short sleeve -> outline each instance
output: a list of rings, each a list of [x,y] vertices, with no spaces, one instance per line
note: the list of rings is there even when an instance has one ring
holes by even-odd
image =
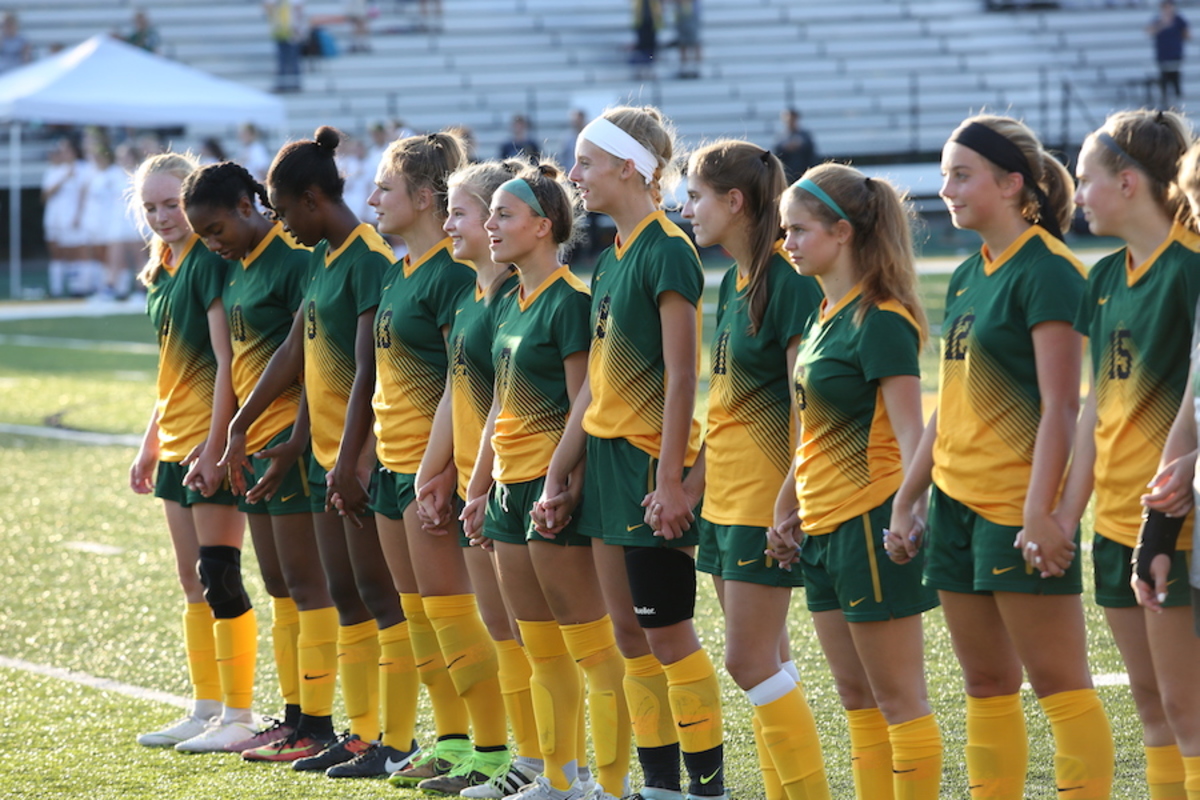
[[[466,290],[475,288],[475,271],[462,263],[451,261],[435,283],[434,300],[436,307],[433,312],[438,329],[452,324],[457,310]]]
[[[1094,303],[1091,292],[1092,284],[1091,280],[1088,281],[1087,288],[1081,297],[1075,317],[1074,322],[1074,329],[1085,337],[1089,337],[1092,320],[1092,312],[1094,307]]]
[[[587,351],[590,345],[590,298],[586,293],[572,290],[556,308],[551,322],[555,345],[563,359],[575,353]]]
[[[657,298],[665,292],[674,291],[682,296],[693,305],[698,305],[703,291],[704,283],[703,269],[695,252],[687,240],[676,237],[668,237],[663,241],[656,245],[653,254],[648,256],[648,288],[651,296]]]
[[[195,295],[200,307],[207,310],[211,304],[222,296],[229,262],[205,249],[198,256],[192,270],[192,278]],[[197,242],[195,247],[203,248],[202,243]]]
[[[920,376],[919,356],[920,342],[919,332],[913,323],[900,314],[876,308],[868,314],[861,327],[858,348],[859,358],[865,380],[876,381],[882,378],[901,375]]]
[[[355,304],[356,314],[360,316],[367,311],[379,305],[385,275],[394,269],[399,269],[399,263],[393,264],[383,255],[373,251],[369,251],[352,265],[348,279]]]
[[[1059,256],[1050,255],[1031,264],[1023,277],[1021,294],[1027,325],[1030,329],[1043,322],[1056,321],[1075,322],[1079,309],[1080,302],[1085,293],[1086,281],[1071,262]]]
[[[311,265],[311,252],[300,249],[291,249],[283,263],[285,275],[280,288],[282,303],[287,307],[299,310],[308,282],[309,272]]]
[[[785,350],[791,338],[803,333],[807,327],[809,319],[820,306],[823,299],[823,292],[815,279],[800,274],[789,266],[776,271],[777,281],[773,281],[769,287],[768,310],[772,324],[771,329],[776,332],[778,345]]]

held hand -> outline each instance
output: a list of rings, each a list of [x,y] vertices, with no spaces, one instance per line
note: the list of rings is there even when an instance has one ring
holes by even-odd
[[[552,539],[571,522],[573,513],[579,502],[579,487],[563,485],[547,476],[541,498],[535,502],[531,515],[535,529],[540,535]]]
[[[223,467],[219,466],[217,454],[208,452],[206,448],[198,452],[194,449],[183,463],[192,465],[182,481],[184,486],[199,492],[205,497],[211,497],[220,489],[227,477],[227,472]]]
[[[484,546],[487,540],[484,534],[484,528],[485,512],[488,499],[487,494],[467,499],[459,518],[463,525],[463,531],[473,546]]]
[[[767,531],[767,546],[765,554],[775,559],[783,570],[791,571],[800,558],[800,548],[799,541],[801,537],[799,522],[798,518],[770,527]]]
[[[1076,548],[1073,538],[1074,528],[1068,526],[1068,522],[1052,514],[1041,514],[1027,521],[1025,526],[1019,531],[1014,542],[1014,547],[1021,550],[1024,560],[1034,569],[1038,570],[1042,578],[1063,576],[1074,560]]]
[[[297,449],[288,442],[284,442],[274,447],[268,448],[253,454],[256,460],[269,459],[270,463],[265,473],[246,494],[247,502],[256,503],[265,499],[269,500],[274,497],[286,476],[297,459],[298,455]],[[233,479],[233,470],[231,470],[231,482]]]
[[[916,557],[923,542],[925,528],[924,511],[924,504],[923,500],[906,507],[904,503],[894,503],[889,527],[882,531],[883,543],[885,551],[894,563],[902,565],[910,562]]]
[[[240,495],[246,494],[245,474],[253,471],[245,449],[245,433],[235,433],[231,431],[228,438],[224,453],[217,464],[228,471],[231,487],[235,494]]]
[[[657,525],[651,524],[655,531],[655,535],[668,540],[679,538],[687,531],[695,520],[689,495],[680,484],[661,485],[643,500],[643,504],[647,509],[647,519],[653,519]]]
[[[1136,569],[1132,574],[1130,583],[1139,604],[1149,610],[1159,613],[1163,610],[1163,604],[1167,598],[1169,575],[1171,564],[1171,557],[1162,552],[1152,558],[1149,569],[1153,580],[1153,585],[1139,579]]]
[[[1167,464],[1148,484],[1149,492],[1141,496],[1141,501],[1144,506],[1172,517],[1183,517],[1191,510],[1193,503],[1192,483],[1195,470],[1196,453],[1192,452]]]
[[[433,535],[442,536],[449,534],[449,524],[453,517],[452,503],[458,475],[453,471],[443,471],[431,479],[418,489],[416,496],[418,516],[425,531]]]
[[[337,510],[340,515],[347,518],[355,527],[363,528],[360,517],[369,513],[367,508],[369,499],[367,489],[355,469],[339,469],[340,464],[335,464],[334,469],[328,472],[326,477],[327,489],[326,511]]]

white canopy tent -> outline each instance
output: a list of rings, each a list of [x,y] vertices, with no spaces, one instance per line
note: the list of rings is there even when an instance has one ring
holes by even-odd
[[[251,122],[264,129],[282,129],[287,113],[281,99],[141,50],[101,33],[71,49],[0,75],[0,122],[10,123],[10,297],[20,297],[20,192],[21,132],[23,123],[126,126],[146,128],[195,125],[222,126]]]

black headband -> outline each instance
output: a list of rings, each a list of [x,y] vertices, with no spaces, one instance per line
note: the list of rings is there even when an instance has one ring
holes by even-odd
[[[1028,160],[1018,146],[1009,138],[978,122],[972,122],[960,129],[951,137],[951,141],[962,145],[974,151],[1006,172],[1021,174],[1027,187],[1033,191],[1038,202],[1039,210],[1038,224],[1061,241],[1063,236],[1048,197],[1033,176]]]

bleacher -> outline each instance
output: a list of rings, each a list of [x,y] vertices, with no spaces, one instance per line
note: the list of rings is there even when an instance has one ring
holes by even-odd
[[[800,108],[823,156],[913,159],[937,152],[951,128],[970,112],[989,109],[1022,115],[1053,144],[1065,134],[1075,142],[1114,107],[1141,103],[1154,67],[1145,27],[1152,7],[1053,11],[985,12],[982,0],[703,0],[702,9],[704,56],[701,81],[677,79],[676,51],[664,48],[648,80],[625,63],[631,20],[628,0],[443,0],[444,16],[436,32],[414,31],[416,3],[379,0],[382,15],[373,22],[372,52],[308,60],[302,93],[287,96],[290,126],[270,139],[311,135],[316,126],[327,122],[359,135],[374,121],[397,116],[417,130],[460,124],[474,129],[480,154],[491,155],[508,135],[508,120],[515,111],[531,117],[535,134],[557,150],[571,106],[630,100],[660,105],[690,143],[732,134],[769,145],[779,134],[778,112],[789,104]],[[53,42],[71,45],[99,31],[127,29],[134,7],[144,7],[163,37],[165,55],[265,91],[274,84],[274,50],[260,4],[246,0],[29,0],[19,10],[22,28],[41,53]],[[309,16],[339,17],[341,0],[308,0]],[[1184,90],[1198,86],[1200,57],[1185,64]],[[328,28],[347,51],[348,27],[337,22]],[[236,119],[226,131],[190,131],[231,136]],[[674,37],[669,27],[659,35],[663,43]],[[1073,88],[1064,104],[1064,81]]]

